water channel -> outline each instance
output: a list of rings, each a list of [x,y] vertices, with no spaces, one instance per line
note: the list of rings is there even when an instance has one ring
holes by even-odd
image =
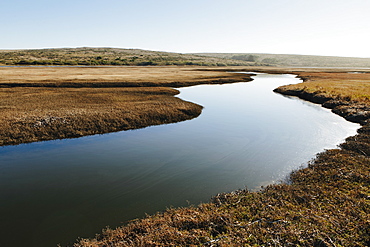
[[[201,85],[180,89],[180,98],[197,103],[205,107],[201,115],[195,119],[179,123],[150,127],[142,129],[72,139],[41,142],[0,148],[0,246],[54,246],[58,243],[64,245],[72,242],[78,237],[92,237],[107,225],[115,227],[129,220],[159,211],[171,206],[183,206],[205,202],[218,193],[246,188],[257,189],[264,185],[284,179],[290,171],[304,165],[318,153],[326,149],[334,148],[347,137],[355,134],[359,125],[348,122],[318,105],[273,93],[272,90],[278,86],[301,82],[292,75],[278,75],[258,74],[252,82],[217,85]]]

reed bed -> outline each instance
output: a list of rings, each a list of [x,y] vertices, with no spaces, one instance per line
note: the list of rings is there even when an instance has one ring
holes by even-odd
[[[182,121],[196,117],[201,113],[201,106],[173,97],[179,92],[174,89],[158,87],[154,88],[54,88],[40,88],[19,87],[15,88],[0,88],[0,145],[7,145],[46,140],[78,137],[87,135],[98,134],[123,130],[140,128],[152,125]]]
[[[249,76],[235,73],[226,73],[222,71],[202,71],[198,68],[170,67],[1,67],[0,72],[0,145],[10,145],[38,141],[77,137],[145,127],[147,126],[182,121],[196,117],[201,113],[201,106],[172,97],[179,91],[167,87],[176,87],[200,84],[223,83],[250,80]]]

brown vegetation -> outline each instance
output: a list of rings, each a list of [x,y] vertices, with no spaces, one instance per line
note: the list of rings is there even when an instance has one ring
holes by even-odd
[[[215,71],[197,67],[188,68],[186,67],[4,67],[0,68],[0,87],[18,87],[22,86],[35,87],[134,87],[145,86],[149,87],[156,86],[177,87],[203,84],[226,83],[244,81],[249,80],[249,76],[244,74],[232,73],[226,73],[223,71]]]
[[[354,101],[366,103],[370,103],[370,72],[363,72],[359,73],[349,72],[334,71],[332,72],[294,72],[305,81],[305,83],[297,84],[284,87],[291,90],[303,90],[308,93],[313,93],[320,94],[325,97],[330,98],[335,98],[344,99],[348,101]]]
[[[94,66],[98,65],[121,66],[161,66],[165,65],[188,66],[237,66],[241,65],[248,66],[256,63],[251,62],[213,57],[208,57],[189,54],[166,52],[152,51],[136,49],[106,48],[101,48],[82,47],[78,48],[66,48],[44,49],[10,50],[0,50],[0,64],[9,65],[29,65],[36,66],[41,65],[72,66]]]
[[[333,112],[344,117],[350,121],[364,124],[368,123],[368,119],[370,118],[370,73],[364,71],[360,73],[356,73],[339,71],[333,71],[331,72],[294,72],[305,81],[299,84],[284,86],[277,89],[275,91],[283,94],[295,96],[317,103],[319,103],[328,108],[333,109]]]
[[[179,91],[162,86],[183,86],[207,83],[224,83],[249,80],[248,76],[239,74],[214,71],[201,71],[197,69],[170,67],[134,67],[74,68],[60,67],[56,68],[28,67],[8,67],[0,69],[0,145],[7,145],[46,140],[78,137],[88,135],[105,133],[122,130],[141,128],[147,126],[182,121],[196,117],[201,113],[201,106],[173,97]]]
[[[77,137],[94,134],[98,134],[122,130],[140,128],[152,125],[182,121],[196,117],[201,113],[201,106],[172,97],[179,92],[173,89],[157,87],[159,88],[104,88],[100,89],[92,88],[6,88],[0,89],[0,112],[1,116],[0,123],[0,145],[6,145],[45,140]]]
[[[363,125],[357,136],[348,138],[341,148],[322,153],[305,168],[292,173],[288,182],[269,186],[258,192],[238,191],[216,196],[211,203],[203,204],[197,207],[170,209],[162,213],[132,222],[116,229],[105,229],[102,234],[93,239],[80,239],[74,246],[241,246],[370,246],[370,167],[370,127],[368,109],[369,105],[368,96],[368,74],[348,74],[343,71],[328,71],[289,69],[272,69],[260,68],[260,72],[285,73],[294,73],[305,79],[306,83],[287,87],[279,92],[304,92],[296,96],[310,95],[312,99],[324,99],[323,103],[350,116],[362,116],[356,119]],[[0,75],[0,127],[2,145],[50,139],[74,137],[90,134],[101,133],[189,119],[200,114],[202,107],[173,97],[178,92],[173,89],[152,86],[182,86],[203,83],[216,83],[242,80],[246,75],[234,74],[211,70],[202,71],[186,68],[157,68],[0,68]]]
[[[363,108],[357,108],[358,104],[370,108],[369,101],[364,97],[358,97],[353,91],[360,92],[363,85],[367,80],[363,78],[348,84],[351,90],[346,90],[344,86],[334,94],[326,88],[326,84],[322,80],[320,93],[331,94],[333,98],[327,98],[325,102],[341,99],[349,100],[347,106],[352,108],[352,114],[362,114],[364,118],[359,122],[364,126],[358,131],[358,135],[348,138],[341,148],[326,151],[320,154],[305,168],[293,172],[286,183],[270,185],[258,192],[249,192],[245,190],[222,194],[215,197],[212,202],[193,207],[174,209],[169,209],[165,212],[132,222],[116,229],[106,229],[94,239],[81,239],[73,246],[77,247],[112,246],[326,246],[370,246],[370,240],[370,155],[370,117]],[[343,74],[325,74],[338,80],[346,78]],[[313,77],[318,75],[323,79],[324,74],[318,74],[312,72],[304,75]],[[308,80],[304,87],[297,85],[305,92],[310,86]],[[346,81],[340,81],[343,86]],[[285,88],[293,87],[297,86],[293,85]],[[333,81],[328,78],[327,82]]]

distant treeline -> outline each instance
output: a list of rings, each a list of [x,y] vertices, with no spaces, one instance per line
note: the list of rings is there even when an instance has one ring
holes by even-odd
[[[226,59],[231,59],[241,61],[252,62],[257,64],[266,65],[277,66],[300,67],[365,67],[370,68],[370,58],[343,57],[325,56],[298,55],[272,54],[249,53],[196,53],[193,55],[198,55],[205,56],[221,58]]]
[[[42,49],[30,50],[6,50],[0,51],[0,64],[5,65],[55,65],[74,66],[85,65],[90,66],[99,65],[122,66],[145,66],[168,65],[189,66],[193,65],[204,66],[238,66],[242,65],[246,66],[255,64],[248,61],[221,58],[195,55],[163,52],[150,51],[135,49],[101,48],[90,48],[85,47],[81,48]]]

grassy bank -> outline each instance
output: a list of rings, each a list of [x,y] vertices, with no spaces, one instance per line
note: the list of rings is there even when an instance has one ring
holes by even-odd
[[[283,87],[283,88],[293,90],[302,90],[308,93],[313,93],[322,95],[323,97],[330,98],[340,99],[350,101],[355,101],[365,103],[370,103],[370,72],[364,70],[361,72],[355,72],[339,71],[331,70],[333,71],[319,72],[314,71],[308,72],[293,72],[303,79],[304,83],[293,85]]]
[[[159,87],[155,88],[105,88],[101,89],[91,88],[76,89],[72,88],[5,88],[0,90],[1,117],[0,122],[0,145],[18,144],[22,143],[46,140],[79,137],[87,135],[98,134],[130,129],[134,129],[161,124],[182,121],[196,117],[201,113],[201,106],[173,97],[179,91],[172,89]]]
[[[295,96],[317,103],[321,104],[325,107],[332,109],[332,111],[350,121],[363,124],[367,124],[370,117],[370,73],[365,71],[358,73],[342,71],[333,71],[329,72],[295,72],[299,77],[303,79],[304,83],[294,85],[284,86],[277,89],[275,91],[283,94]]]
[[[250,80],[249,76],[245,75],[215,71],[201,71],[197,68],[161,67],[146,67],[82,68],[60,67],[56,68],[44,67],[8,67],[0,69],[0,145],[10,145],[38,141],[77,137],[123,130],[140,128],[153,125],[182,121],[196,117],[201,113],[202,107],[175,97],[178,91],[167,87],[185,86],[208,83],[226,83]]]
[[[293,88],[297,87],[302,91],[306,91],[317,82],[318,77],[322,78],[318,94],[325,94],[326,99],[323,103],[331,101],[338,103],[337,107],[345,106],[352,109],[351,114],[363,115],[362,119],[357,121],[363,125],[356,136],[348,138],[340,148],[326,151],[320,154],[305,167],[293,172],[286,183],[270,185],[258,192],[250,192],[245,190],[217,195],[212,202],[194,207],[171,209],[143,219],[134,221],[116,229],[106,229],[94,239],[82,239],[75,243],[74,247],[81,246],[370,246],[370,127],[368,111],[370,105],[367,97],[352,95],[352,91],[362,92],[363,84],[367,82],[366,75],[355,81],[347,82],[348,87],[333,93],[329,82],[337,79],[344,84],[346,80],[343,74],[330,73],[326,74],[318,74],[314,71],[307,71],[303,75],[301,70],[295,70],[296,74],[305,78],[306,83],[286,87],[279,90],[287,92]],[[346,100],[346,105],[340,104],[338,100]]]

